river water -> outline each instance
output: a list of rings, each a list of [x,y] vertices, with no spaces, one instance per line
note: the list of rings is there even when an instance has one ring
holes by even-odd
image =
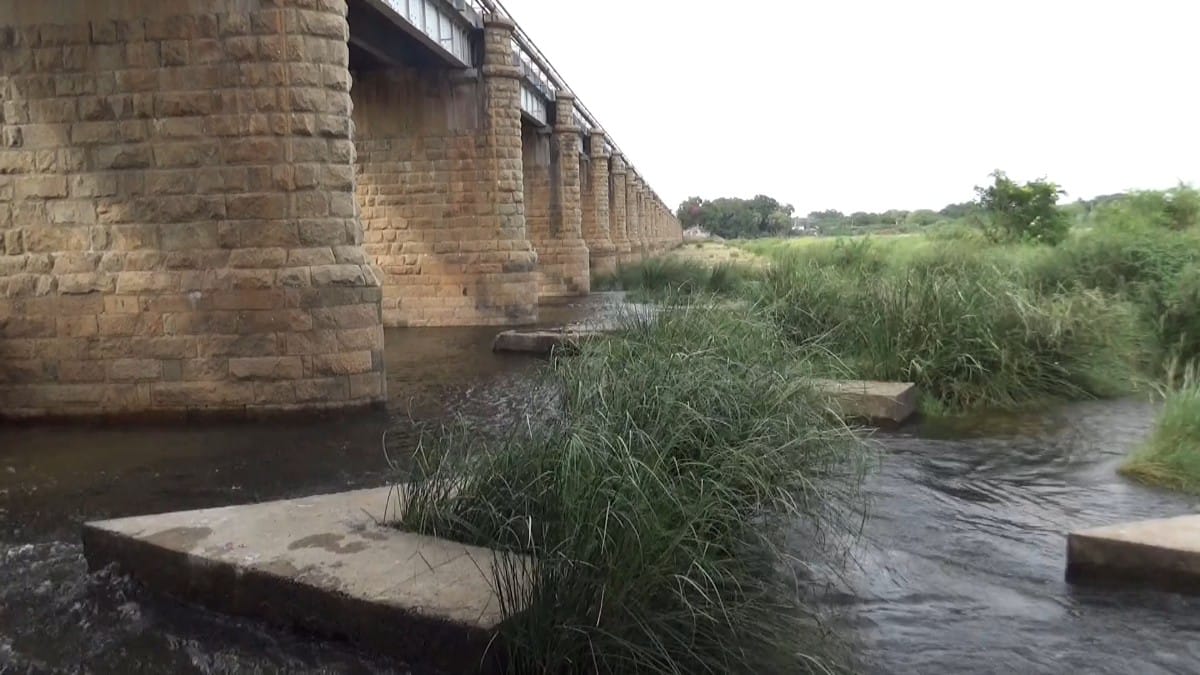
[[[497,424],[520,414],[528,400],[523,382],[535,359],[491,353],[495,329],[408,329],[387,333],[388,410],[340,418],[186,428],[0,427],[0,673],[267,673],[272,672],[359,673],[407,672],[402,664],[380,660],[341,645],[207,612],[155,597],[128,580],[103,573],[88,576],[77,534],[84,520],[284,498],[382,484],[413,442],[415,424],[459,414]],[[862,657],[863,670],[881,673],[1200,673],[1200,599],[1155,592],[1116,592],[1072,587],[1063,582],[1065,532],[1079,527],[1194,512],[1198,501],[1132,485],[1114,474],[1120,459],[1148,432],[1155,410],[1145,402],[1121,401],[1076,404],[1038,414],[922,423],[872,435],[882,449],[879,467],[867,484],[873,513],[854,552],[854,566],[825,602]],[[609,311],[611,298],[544,311],[547,324]]]

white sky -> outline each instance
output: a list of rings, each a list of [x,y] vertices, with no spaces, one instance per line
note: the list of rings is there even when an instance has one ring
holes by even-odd
[[[749,196],[762,192],[794,205],[800,214],[832,207],[843,211],[932,208],[967,199],[996,167],[1023,181],[1044,175],[1064,186],[1072,199],[1133,188],[1166,188],[1181,179],[1200,186],[1200,0],[603,0],[503,0],[505,5],[671,208],[687,197]]]

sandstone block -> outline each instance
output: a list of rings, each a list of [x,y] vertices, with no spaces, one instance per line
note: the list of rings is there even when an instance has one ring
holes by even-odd
[[[345,352],[330,354],[321,354],[312,356],[312,374],[317,376],[336,375],[346,375],[371,372],[375,370],[373,363],[371,351],[360,351],[358,352]]]
[[[153,381],[161,378],[161,361],[154,359],[116,359],[108,363],[108,377],[114,381]]]
[[[295,382],[295,388],[296,400],[300,402],[319,402],[338,401],[347,399],[349,395],[349,384],[346,377],[332,377],[334,378],[302,379]]]
[[[238,333],[252,333],[299,332],[308,331],[313,328],[313,317],[308,311],[301,309],[279,309],[275,310],[255,310],[238,312]]]
[[[195,382],[159,382],[152,384],[151,388],[154,404],[159,407],[172,408],[193,408],[199,406],[221,406],[246,405],[254,401],[254,391],[253,384],[247,382],[213,381],[199,381]]]
[[[301,358],[293,356],[291,357],[265,357],[231,358],[228,365],[230,375],[239,380],[295,380],[304,376]]]

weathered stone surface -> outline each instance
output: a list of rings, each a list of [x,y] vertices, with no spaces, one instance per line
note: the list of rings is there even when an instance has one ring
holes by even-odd
[[[1200,514],[1141,521],[1091,529],[1069,534],[1067,548],[1067,577],[1069,581],[1123,585],[1149,586],[1191,592],[1200,592]]]
[[[601,131],[582,139],[570,93],[559,87],[550,129],[523,123],[511,20],[486,17],[479,68],[450,72],[424,62],[363,69],[351,77],[347,0],[167,2],[67,0],[0,0],[0,318],[22,316],[0,324],[0,357],[24,364],[8,367],[0,399],[0,417],[82,416],[220,409],[235,413],[370,405],[384,400],[381,358],[362,373],[363,355],[382,349],[381,325],[526,324],[536,320],[538,297],[587,294],[591,272],[611,273],[616,261],[658,250],[661,228],[677,233],[679,225],[637,175],[627,182],[624,159],[609,154]],[[351,316],[323,311],[352,304]]]
[[[491,585],[496,552],[400,531],[379,523],[395,518],[399,504],[398,493],[388,487],[256,504],[152,515],[88,523],[83,526],[84,553],[93,571],[113,564],[151,589],[222,612],[253,617],[331,637],[342,638],[414,663],[428,664],[450,672],[475,672],[499,646],[490,642],[504,616]]]
[[[584,341],[605,335],[607,331],[597,330],[575,330],[562,329],[558,330],[510,330],[499,333],[493,343],[493,351],[504,352],[524,353],[538,355],[548,355],[557,350],[574,348]]]
[[[813,381],[818,390],[830,396],[838,405],[846,417],[866,419],[871,421],[901,423],[916,413],[917,403],[917,390],[914,384],[908,383],[865,381],[817,380]]]
[[[357,155],[357,191],[365,232],[364,248],[383,281],[383,320],[388,326],[495,325],[533,322],[537,309],[537,257],[527,237],[522,167],[518,71],[510,65],[512,26],[502,21],[489,23],[485,31],[485,66],[483,79],[454,78],[449,72],[417,68],[394,68],[359,74],[353,89]]]
[[[628,172],[624,157],[620,154],[614,154],[610,161],[610,216],[611,220],[610,237],[613,242],[619,264],[631,263],[632,246],[629,238],[628,223],[628,202],[626,197],[628,186]]]
[[[589,141],[589,151],[586,157],[581,157],[582,215],[582,230],[590,257],[590,272],[593,278],[614,275],[617,269],[617,249],[611,237],[611,222],[609,156],[606,135],[602,130],[592,130]]]
[[[626,228],[630,251],[627,257],[621,262],[636,262],[642,260],[646,255],[642,226],[642,219],[640,193],[641,178],[633,168],[629,168],[626,176],[624,197],[626,205]]]
[[[609,335],[647,321],[652,321],[659,309],[652,305],[623,305],[617,313],[612,315],[552,328],[516,329],[502,332],[493,340],[493,351],[547,355],[558,349],[572,349],[586,341]]]
[[[522,146],[525,205],[529,239],[537,253],[539,277],[539,298],[585,295],[590,291],[589,252],[581,233],[580,180],[580,144],[579,129],[574,127],[573,112],[574,96],[561,91],[556,102],[558,119],[567,121],[553,129],[545,129],[527,121],[522,122]]]
[[[289,383],[330,377],[307,362],[275,359],[290,334],[312,331],[314,315],[343,301],[334,291],[350,290],[373,305],[373,325],[379,326],[378,298],[366,299],[379,285],[364,263],[355,213],[346,50],[332,48],[347,32],[345,0],[314,3],[176,2],[145,3],[80,0],[0,1],[0,25],[24,37],[0,43],[0,132],[0,239],[6,254],[0,267],[0,317],[22,316],[22,323],[0,324],[0,360],[11,357],[16,341],[31,338],[44,367],[10,378],[0,394],[0,417],[124,415],[216,408],[233,413],[294,409],[294,396],[272,399],[243,380]],[[348,372],[317,408],[353,407],[381,402],[384,394],[350,384]],[[343,348],[336,337],[321,354],[327,363],[364,350]],[[241,23],[255,27],[252,39],[217,28]],[[203,387],[183,378],[204,358]],[[313,83],[304,72],[343,74]],[[311,121],[312,131],[290,118]]]

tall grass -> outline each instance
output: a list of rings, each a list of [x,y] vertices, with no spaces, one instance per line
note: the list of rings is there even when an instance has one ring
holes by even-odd
[[[1178,377],[1178,388],[1165,390],[1165,404],[1151,436],[1141,449],[1130,458],[1121,470],[1125,475],[1144,483],[1176,489],[1200,495],[1200,371],[1194,363]]]
[[[642,297],[684,296],[698,294],[738,294],[760,275],[751,265],[733,262],[709,264],[703,262],[669,257],[653,258],[620,266],[614,278],[599,280],[599,287],[612,290],[625,290]]]
[[[1094,289],[1124,298],[1136,306],[1142,319],[1154,333],[1154,362],[1160,364],[1175,359],[1191,360],[1200,357],[1200,274],[1200,235],[1194,231],[1179,232],[1155,227],[1121,227],[1102,225],[1038,256],[1030,256],[1025,267],[1033,287],[1045,292],[1066,289]]]
[[[494,581],[505,611],[514,615],[499,631],[510,673],[825,673],[840,663],[817,617],[801,600],[784,539],[802,530],[806,556],[826,549],[827,534],[843,535],[857,524],[860,479],[868,456],[860,442],[826,412],[826,402],[803,383],[807,357],[769,322],[741,318],[727,311],[693,308],[665,311],[657,320],[607,340],[586,343],[578,356],[554,361],[545,375],[559,397],[552,418],[523,426],[500,440],[481,441],[472,432],[436,436],[421,450],[420,477],[408,486],[404,528],[529,555],[526,563],[501,566]]]
[[[864,241],[807,249],[777,256],[762,286],[761,306],[798,342],[823,344],[858,378],[916,382],[925,397],[925,408],[952,412],[982,407],[1017,408],[1049,400],[1065,400],[1109,395],[1129,390],[1147,357],[1145,345],[1149,333],[1131,303],[1099,290],[1079,289],[1043,292],[1033,287],[1020,261],[1028,247],[982,249],[954,242],[909,244],[895,251]]]

